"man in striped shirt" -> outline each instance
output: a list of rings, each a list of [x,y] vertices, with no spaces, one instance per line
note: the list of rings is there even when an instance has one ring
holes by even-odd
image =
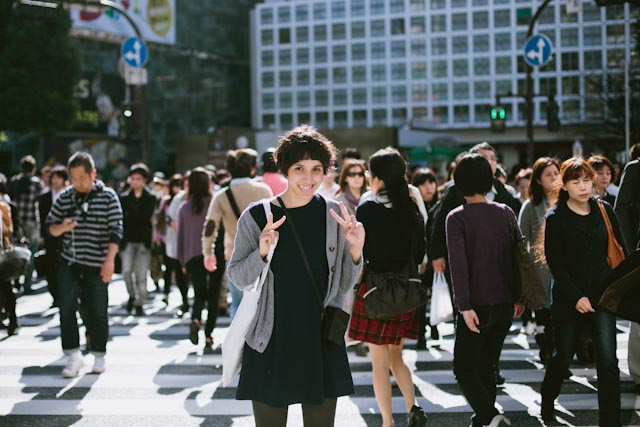
[[[83,360],[79,350],[79,334],[76,313],[78,309],[78,294],[82,293],[86,314],[86,328],[91,341],[90,349],[94,357],[93,373],[102,373],[105,369],[106,344],[108,337],[108,295],[107,286],[114,272],[114,262],[123,233],[123,216],[119,198],[115,192],[96,179],[96,172],[93,159],[89,153],[77,152],[69,160],[68,165],[72,186],[66,188],[60,195],[53,206],[46,221],[50,234],[55,237],[62,236],[62,244],[59,274],[59,301],[62,347],[64,352],[68,357],[66,365],[62,372],[62,377],[69,378],[77,376],[83,365]]]

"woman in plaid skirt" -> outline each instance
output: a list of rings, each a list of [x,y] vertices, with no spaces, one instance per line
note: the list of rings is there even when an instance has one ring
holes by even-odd
[[[396,149],[387,148],[374,153],[369,160],[371,198],[359,206],[356,213],[357,219],[364,225],[366,234],[364,249],[364,256],[367,270],[378,273],[402,271],[413,255],[417,266],[422,260],[425,252],[425,233],[424,224],[415,202],[410,198],[408,184],[406,180],[406,162]],[[422,409],[417,405],[410,371],[402,357],[403,338],[417,339],[419,320],[415,310],[385,320],[369,319],[364,304],[363,296],[367,290],[365,273],[364,283],[359,287],[354,304],[349,331],[350,338],[368,343],[372,360],[374,393],[383,419],[383,427],[393,426],[391,399],[391,386],[389,371],[393,374],[405,400],[409,427],[421,427],[426,425],[427,418]],[[417,239],[417,251],[412,253],[413,239]]]

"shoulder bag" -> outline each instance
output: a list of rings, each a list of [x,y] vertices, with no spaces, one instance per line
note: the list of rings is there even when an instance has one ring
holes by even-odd
[[[3,246],[4,239],[3,238],[2,210],[0,210],[0,281],[5,282],[10,282],[17,279],[26,273],[31,257],[31,251],[26,247],[14,245],[7,247]]]
[[[597,203],[602,215],[607,231],[608,238],[607,243],[607,262],[611,269],[615,269],[625,258],[624,250],[616,238],[608,215],[604,205],[601,200],[597,200]]]
[[[241,369],[242,358],[246,337],[249,331],[250,326],[257,312],[258,304],[264,282],[266,278],[277,243],[277,239],[271,246],[267,255],[266,263],[259,277],[248,287],[243,292],[243,297],[229,328],[228,332],[222,344],[223,373],[222,378],[223,387],[228,386]],[[271,211],[269,198],[262,201],[266,217]]]
[[[278,200],[287,217],[287,223],[291,229],[303,259],[308,275],[317,297],[323,314],[322,323],[322,338],[332,342],[338,345],[344,345],[344,340],[345,334],[350,318],[349,314],[339,308],[330,306],[325,307],[318,287],[316,282],[303,246],[298,234],[294,223],[282,199],[278,196]]]

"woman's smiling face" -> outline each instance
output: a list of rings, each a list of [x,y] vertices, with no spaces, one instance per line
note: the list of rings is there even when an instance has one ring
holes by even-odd
[[[320,185],[324,177],[324,173],[323,164],[318,160],[300,160],[292,165],[287,171],[288,187],[296,197],[302,200],[310,200],[313,196]]]

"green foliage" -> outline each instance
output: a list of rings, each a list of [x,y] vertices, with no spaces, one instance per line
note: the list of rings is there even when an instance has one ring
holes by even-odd
[[[68,13],[62,8],[43,11],[39,7],[19,5],[11,1],[1,1],[0,6],[0,112],[0,130],[9,130],[19,132],[35,131],[44,135],[70,129],[78,107],[73,97],[73,89],[80,76],[81,68],[79,54],[69,35],[71,23]]]

